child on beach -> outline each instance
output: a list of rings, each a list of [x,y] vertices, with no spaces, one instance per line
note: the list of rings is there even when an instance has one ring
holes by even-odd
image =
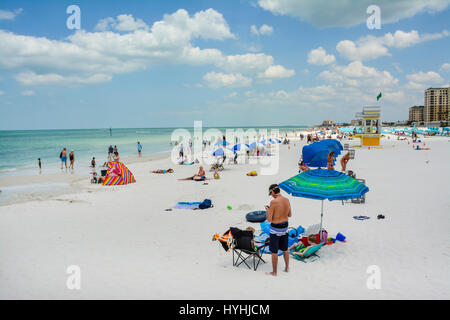
[[[314,234],[312,234],[307,237],[300,236],[298,240],[300,240],[299,241],[290,246],[288,249],[291,253],[292,254],[302,256],[305,249],[310,246],[312,245],[319,244],[321,240],[318,240],[318,235]]]
[[[327,169],[334,170],[333,161],[334,163],[334,152],[330,152],[327,158]]]

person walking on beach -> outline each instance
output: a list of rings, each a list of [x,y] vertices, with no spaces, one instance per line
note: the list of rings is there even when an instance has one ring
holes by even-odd
[[[108,149],[108,160],[110,161],[112,158],[114,150],[111,144]]]
[[[91,167],[95,172],[96,162],[95,157],[93,157],[91,161]]]
[[[69,155],[69,158],[70,162],[69,169],[72,168],[70,169],[74,170],[74,160],[75,160],[74,156],[74,152],[72,149]]]
[[[271,201],[270,206],[266,206],[266,213],[267,221],[271,223],[270,228],[270,250],[272,253],[272,263],[273,271],[265,274],[276,276],[277,274],[278,254],[278,250],[282,250],[285,263],[285,272],[289,272],[288,232],[288,220],[292,215],[291,208],[289,200],[281,195],[279,186],[276,184],[272,184],[269,188],[269,195],[275,198]]]
[[[38,158],[38,165],[40,173],[41,173],[41,160],[42,159]]]
[[[137,141],[137,144],[138,156],[141,157],[142,146],[139,141],[138,143]]]
[[[61,169],[63,169],[63,165],[64,163],[67,170],[67,153],[66,148],[63,148],[63,149],[60,154],[61,165]]]

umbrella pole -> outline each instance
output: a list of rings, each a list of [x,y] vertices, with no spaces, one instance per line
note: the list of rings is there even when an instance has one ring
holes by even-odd
[[[322,226],[323,214],[323,206],[324,200],[322,200],[321,207],[321,220],[320,224],[319,235],[321,235]]]

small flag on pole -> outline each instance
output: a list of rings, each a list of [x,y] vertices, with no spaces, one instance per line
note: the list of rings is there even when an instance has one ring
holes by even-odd
[[[381,100],[382,94],[381,92],[380,92],[377,97],[377,101],[379,101],[380,98]]]

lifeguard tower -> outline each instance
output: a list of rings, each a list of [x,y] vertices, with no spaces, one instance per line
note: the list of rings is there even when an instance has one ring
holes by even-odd
[[[357,119],[362,119],[363,127],[362,133],[355,134],[354,137],[361,139],[361,147],[368,147],[383,148],[380,146],[381,132],[381,107],[377,106],[366,106],[368,107],[363,107],[363,111],[356,114]]]

